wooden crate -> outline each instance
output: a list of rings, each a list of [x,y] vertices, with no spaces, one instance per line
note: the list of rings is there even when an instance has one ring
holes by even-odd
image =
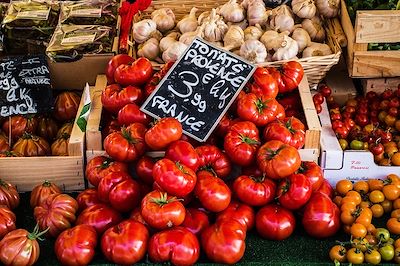
[[[306,132],[305,143],[304,148],[299,150],[302,160],[307,161],[313,161],[317,162],[320,154],[320,142],[321,126],[313,103],[308,81],[306,75],[305,75],[299,86],[299,90],[308,128]],[[102,110],[101,95],[102,90],[106,87],[106,77],[102,75],[97,76],[96,86],[91,90],[92,108],[88,120],[86,132],[86,159],[88,161],[97,156],[106,155],[106,153],[103,149],[101,132],[99,128],[100,126]],[[163,152],[155,152],[146,153],[148,156],[157,157],[163,156]]]
[[[0,178],[9,182],[16,186],[19,192],[31,191],[36,185],[41,184],[44,180],[48,180],[53,183],[57,184],[63,191],[79,191],[85,189],[84,174],[84,140],[85,132],[82,132],[76,123],[76,121],[83,107],[83,98],[82,96],[69,141],[68,148],[69,156],[57,156],[35,157],[10,157],[0,158]]]
[[[389,43],[400,42],[400,10],[375,10],[357,11],[357,15],[354,28],[351,22],[346,6],[345,1],[341,0],[341,7],[340,18],[342,26],[348,40],[347,51],[347,56],[348,72],[351,77],[363,77],[367,78],[390,77],[400,76],[400,51],[367,51],[368,43]]]
[[[393,90],[397,89],[400,84],[400,77],[397,77],[393,78],[386,78],[366,79],[362,79],[361,82],[363,89],[364,96],[367,92],[371,91],[374,91],[378,93],[378,94],[383,92],[387,89],[391,89]]]

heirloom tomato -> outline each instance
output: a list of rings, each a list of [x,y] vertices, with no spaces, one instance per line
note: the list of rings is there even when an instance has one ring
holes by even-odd
[[[148,251],[149,257],[151,261],[159,263],[165,262],[169,262],[175,265],[192,265],[196,263],[199,258],[200,254],[200,247],[199,242],[196,236],[186,228],[180,226],[174,228],[168,229],[157,233],[152,236],[149,242]]]
[[[0,153],[2,153],[10,150],[10,147],[8,138],[4,133],[0,131]]]
[[[98,197],[98,193],[96,188],[89,188],[79,193],[76,199],[77,203],[78,203],[79,209],[80,212],[87,208],[96,204],[101,203],[100,199]]]
[[[154,190],[146,195],[142,200],[141,207],[141,213],[145,221],[152,227],[161,230],[182,224],[185,218],[185,208],[183,204],[176,198],[168,195],[167,193]]]
[[[275,119],[278,114],[279,109],[278,105],[281,105],[273,98],[267,98],[262,96],[260,97],[253,93],[248,93],[238,100],[237,111],[239,117],[244,120],[253,122],[257,126],[264,126]]]
[[[138,207],[133,210],[132,211],[129,216],[129,219],[139,222],[146,226],[146,228],[151,229],[141,214],[141,209],[142,208]]]
[[[50,155],[51,151],[50,147],[48,143],[45,139],[42,138],[25,132],[22,137],[18,139],[18,140],[13,146],[13,151],[22,155],[26,157],[45,156]]]
[[[207,214],[203,211],[195,208],[187,208],[186,210],[185,219],[181,226],[184,227],[194,234],[198,236],[201,232],[203,230],[207,227],[209,226],[209,218]]]
[[[135,103],[140,104],[142,101],[143,96],[140,87],[130,86],[123,88],[117,84],[113,84],[108,86],[102,91],[101,100],[102,104],[105,109],[110,112],[116,114],[126,105],[131,103]]]
[[[269,178],[276,179],[280,179],[290,175],[297,171],[301,165],[301,161],[299,153],[297,149],[280,141],[276,140],[272,140],[267,142],[259,148],[257,155],[257,162],[258,166]]]
[[[162,118],[158,121],[157,121],[155,125],[148,130],[145,135],[145,141],[148,146],[153,150],[161,150],[167,147],[171,143],[175,141],[180,139],[182,135],[182,126],[180,122],[176,119],[171,117],[165,117],[167,118]]]
[[[237,121],[233,119],[230,115],[226,113],[223,116],[219,122],[215,130],[216,135],[217,135],[220,137],[225,137],[225,136],[232,125],[237,122]]]
[[[236,201],[232,201],[227,208],[223,211],[217,214],[217,221],[222,220],[235,220],[242,224],[246,229],[247,231],[252,229],[254,225],[255,221],[255,214],[253,208],[248,205]]]
[[[298,149],[302,148],[305,143],[305,127],[303,123],[298,119],[294,117],[288,117],[282,120],[277,120],[270,123],[266,126],[263,133],[263,137],[265,141],[274,140],[279,140],[286,144],[290,145]]]
[[[45,116],[39,116],[37,120],[38,120],[38,124],[37,131],[38,136],[42,137],[50,141],[54,140],[56,138],[58,130],[58,126],[56,122],[53,118]]]
[[[331,199],[333,198],[334,194],[334,190],[330,184],[326,179],[323,179],[323,181],[321,185],[317,191],[315,192],[319,192],[324,194],[330,198]]]
[[[120,162],[115,161],[110,158],[103,156],[99,156],[95,157],[87,163],[86,168],[85,175],[88,180],[93,186],[97,187],[101,179],[109,173],[112,172],[128,172],[128,168],[127,164]]]
[[[55,184],[47,180],[46,179],[43,183],[34,187],[30,195],[30,206],[33,208],[39,205],[44,201],[48,198],[47,197],[53,194],[61,194],[62,192],[60,188]]]
[[[247,121],[238,122],[231,126],[224,138],[224,148],[229,158],[235,163],[242,166],[247,166],[251,164],[255,160],[256,152],[260,144],[259,133],[257,128],[255,124],[251,122]]]
[[[187,195],[192,192],[195,186],[197,180],[196,173],[191,169],[185,165],[179,162],[175,162],[167,158],[163,158],[155,163],[153,170],[153,175],[154,179],[161,188],[164,191],[173,196],[183,197]]]
[[[108,121],[105,121],[104,127],[102,127],[101,133],[103,141],[109,134],[115,132],[121,131],[121,125],[119,124],[117,119],[112,119]]]
[[[313,192],[317,191],[320,188],[324,181],[323,172],[322,168],[316,163],[311,161],[305,161],[301,162],[301,165],[297,173],[303,174],[306,176],[310,183],[312,187]]]
[[[336,204],[332,202],[330,198],[326,195],[318,192],[313,194],[307,205],[305,207],[302,220],[303,226],[306,232],[311,236],[317,238],[324,238],[329,237],[335,234],[340,228],[340,211]]]
[[[139,86],[144,84],[152,78],[153,70],[152,65],[150,61],[144,57],[140,57],[131,64],[122,64],[117,67],[114,73],[114,80],[118,83],[124,86],[132,85],[135,86]]]
[[[279,70],[272,67],[268,67],[267,69],[271,75],[275,78],[278,84],[279,89],[279,93],[285,93],[290,92],[297,88],[303,78],[304,70],[301,64],[296,61],[290,61],[283,64],[282,65]]]
[[[130,56],[126,54],[119,54],[114,56],[109,60],[105,72],[107,78],[107,82],[108,84],[112,84],[115,83],[114,76],[115,71],[120,65],[125,64],[130,64],[134,62],[134,59]]]
[[[134,123],[126,127],[122,127],[120,132],[114,132],[107,136],[104,140],[104,148],[108,155],[114,159],[118,161],[126,162],[130,162],[139,159],[145,152],[146,147],[144,138],[145,138],[146,127],[142,124],[138,123]]]
[[[258,96],[263,96],[269,98],[275,98],[278,94],[279,90],[277,81],[275,79],[272,75],[270,75],[267,69],[260,67],[258,67],[254,73],[252,77],[254,81],[247,86],[250,88],[250,92],[255,94]]]
[[[55,242],[54,249],[55,254],[62,265],[73,266],[81,266],[88,265],[91,261],[95,254],[95,250],[97,243],[97,234],[95,229],[91,226],[82,224],[66,230],[61,233],[58,237]]]
[[[10,119],[6,119],[2,126],[2,128],[7,138],[10,132],[10,126],[11,128],[11,136],[13,140],[17,140],[20,137],[26,132],[33,134],[36,131],[38,124],[37,118],[33,116],[25,116],[18,115],[14,116],[11,116]]]
[[[16,229],[16,216],[8,207],[4,205],[0,205],[0,240],[8,233]]]
[[[54,156],[68,156],[68,148],[70,135],[66,134],[65,134],[59,138],[52,143],[51,148],[51,154]]]
[[[142,181],[147,185],[152,185],[154,181],[152,173],[153,168],[155,163],[153,159],[147,156],[142,156],[137,163],[135,168],[137,176],[138,176],[141,181]]]
[[[230,174],[231,170],[231,163],[226,154],[222,152],[219,148],[213,145],[204,145],[196,148],[196,152],[198,153],[199,157],[199,169],[201,170],[205,169],[214,172],[217,176],[221,178],[226,178]]]
[[[73,125],[73,123],[71,122],[67,122],[65,123],[61,126],[62,127],[58,129],[57,133],[56,138],[59,138],[65,134],[66,134],[70,135],[72,131]]]
[[[188,142],[183,140],[179,140],[172,142],[168,147],[165,154],[165,158],[167,158],[175,162],[178,162],[183,164],[188,167],[194,171],[198,170],[199,162],[199,156],[196,151],[194,147]]]
[[[54,108],[54,117],[59,120],[61,121],[65,121],[73,119],[76,117],[80,102],[80,96],[79,96],[74,92],[68,91],[67,91],[60,93],[56,98]]]
[[[19,206],[20,200],[19,194],[15,186],[1,179],[0,180],[0,205],[4,205],[6,206],[12,210]]]
[[[300,208],[307,203],[311,196],[312,192],[312,188],[311,184],[305,175],[301,174],[292,174],[282,181],[280,183],[277,190],[277,197],[281,205],[286,208],[292,210],[296,210]]]
[[[167,73],[174,63],[174,61],[170,61],[166,63],[165,63],[161,69],[161,70],[155,73],[152,77],[146,84],[144,88],[145,96],[145,97],[149,97],[150,94],[154,91],[156,87],[162,79]]]
[[[265,175],[257,176],[253,176],[241,175],[235,179],[234,183],[232,188],[234,193],[239,200],[251,206],[262,206],[267,204],[273,200],[275,196],[276,188],[276,184],[272,180],[268,179]]]
[[[128,126],[129,124],[136,123],[140,123],[146,125],[150,123],[151,119],[148,115],[142,112],[137,104],[133,103],[129,103],[124,106],[119,110],[118,115],[118,124]]]
[[[194,195],[198,198],[201,203],[203,207],[209,211],[216,212],[222,211],[228,207],[231,200],[231,192],[228,186],[224,182],[223,180],[215,176],[208,171],[202,170],[197,173],[198,179],[194,191]]]
[[[85,224],[92,226],[100,236],[104,232],[109,228],[117,224],[122,221],[121,215],[115,210],[109,207],[104,204],[96,204],[89,207],[82,211],[82,212],[78,217],[76,221],[76,225]]]
[[[235,220],[220,220],[203,230],[201,234],[201,244],[203,249],[207,256],[212,262],[228,264],[232,264],[236,263],[243,257],[245,250],[246,226],[244,226],[239,222]]]
[[[131,265],[141,260],[145,256],[149,238],[149,233],[146,227],[139,222],[129,219],[128,219],[108,229],[101,237],[101,250],[105,257],[110,261],[119,265]]]

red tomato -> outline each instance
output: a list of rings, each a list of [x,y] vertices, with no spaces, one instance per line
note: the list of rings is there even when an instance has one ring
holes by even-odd
[[[322,193],[314,193],[309,202],[305,207],[302,220],[303,226],[306,232],[311,236],[317,238],[324,238],[332,236],[337,233],[340,228],[340,211],[336,205],[331,200],[328,196]]]
[[[271,180],[265,177],[265,175],[259,176],[258,177],[254,176],[241,175],[234,180],[233,187],[233,191],[239,200],[251,206],[262,206],[267,204],[273,200],[275,196],[276,188],[276,184]]]
[[[118,67],[119,66],[123,64],[130,64],[134,62],[134,59],[130,56],[126,54],[119,54],[114,56],[110,59],[110,60],[107,65],[105,74],[106,74],[108,84],[112,84],[115,83],[114,76],[115,71]]]
[[[318,190],[321,186],[324,180],[322,168],[316,163],[311,161],[303,161],[297,173],[300,173],[305,175],[309,181],[312,187],[312,191],[314,192]]]
[[[141,104],[143,97],[141,89],[138,87],[133,86],[129,86],[122,88],[117,84],[111,84],[106,87],[102,92],[101,99],[102,104],[105,110],[115,114],[119,112],[124,106],[128,104],[134,103]]]
[[[128,126],[129,124],[136,123],[140,123],[146,125],[150,123],[151,119],[149,116],[142,112],[137,104],[133,103],[129,103],[124,106],[119,110],[118,115],[118,124]]]
[[[224,183],[222,179],[218,178],[208,171],[202,170],[197,173],[198,180],[195,187],[194,192],[195,195],[199,200],[204,208],[210,211],[214,212],[218,212],[222,211],[227,208],[231,200],[231,192],[228,186]]]
[[[277,196],[281,205],[286,208],[292,210],[296,210],[300,208],[307,203],[311,196],[312,192],[312,188],[310,183],[306,176],[302,174],[292,174],[284,180],[279,184],[277,192]]]
[[[199,258],[200,254],[200,246],[196,236],[191,232],[185,228],[181,226],[170,229],[154,234],[151,238],[149,242],[148,252],[150,260],[157,263],[170,262],[174,265],[192,265],[196,263]]]
[[[330,184],[326,179],[324,179],[320,187],[316,192],[318,192],[322,193],[326,195],[330,198],[332,199],[334,195],[334,190]]]
[[[256,228],[258,233],[264,238],[272,240],[283,240],[289,237],[293,232],[295,228],[296,222],[295,218],[292,212],[278,205],[274,204],[269,205],[265,206],[258,211],[256,215]]]
[[[91,226],[82,224],[66,230],[60,234],[55,242],[54,251],[57,257],[61,264],[71,266],[79,266],[88,265],[91,261],[95,254],[95,250],[97,243],[97,234],[95,229]]]
[[[46,179],[43,183],[34,187],[30,195],[30,206],[33,208],[41,204],[41,202],[45,201],[49,195],[54,194],[61,194],[62,192],[60,188],[55,184],[47,180]]]
[[[105,124],[101,131],[102,137],[103,141],[104,140],[106,136],[114,132],[117,132],[121,130],[121,126],[118,122],[117,119],[112,119],[110,120],[105,122]]]
[[[239,261],[243,257],[245,250],[246,227],[239,222],[235,220],[220,220],[214,224],[204,230],[201,234],[201,244],[203,249],[207,256],[212,262],[228,264],[233,264]]]
[[[89,188],[79,193],[76,199],[79,207],[79,210],[80,212],[87,208],[99,203],[101,203],[100,199],[98,197],[98,193],[96,188]]]
[[[218,136],[223,137],[228,133],[228,131],[233,124],[237,122],[238,121],[233,120],[233,118],[227,113],[223,115],[223,116],[219,122],[215,130],[215,132]]]
[[[13,140],[17,140],[20,137],[26,132],[33,134],[36,130],[38,125],[38,121],[35,116],[30,116],[26,117],[19,115],[15,115],[17,116],[11,116],[11,119],[6,119],[2,125],[2,129],[4,132],[7,139],[10,132],[10,122],[11,124],[11,136]]]
[[[187,195],[192,192],[195,186],[197,179],[196,173],[191,169],[183,164],[179,162],[174,162],[169,159],[163,158],[155,163],[153,170],[153,175],[154,179],[161,188],[169,194],[173,196],[183,197]]]
[[[247,231],[252,229],[254,225],[255,221],[255,214],[253,208],[248,205],[234,201],[232,201],[227,208],[223,211],[217,214],[217,221],[222,220],[235,220],[242,224],[246,229]]]
[[[315,105],[322,105],[322,104],[324,101],[324,97],[321,93],[317,93],[313,95],[313,101]]]
[[[196,148],[196,151],[199,155],[200,169],[211,169],[219,177],[223,179],[229,175],[231,171],[231,163],[228,158],[220,149],[213,145],[204,145]]]
[[[74,92],[70,91],[67,91],[60,93],[56,98],[54,106],[54,117],[59,120],[61,121],[65,121],[73,119],[75,119],[79,107],[80,101],[80,96],[79,96]]]
[[[256,126],[263,126],[267,125],[271,121],[275,120],[278,113],[278,107],[279,103],[273,98],[260,97],[253,93],[248,93],[239,99],[237,109],[238,116],[244,120],[253,122]]]
[[[183,204],[178,200],[174,197],[170,196],[166,193],[155,190],[146,195],[142,200],[141,207],[141,213],[145,221],[152,227],[161,230],[182,224],[185,218],[185,208]]]
[[[109,228],[119,223],[122,219],[121,215],[115,210],[103,204],[96,204],[92,206],[85,209],[78,217],[76,221],[76,225],[85,224],[92,226],[100,236],[104,232]]]
[[[260,145],[259,133],[257,128],[255,124],[251,122],[247,121],[238,122],[231,126],[229,130],[224,139],[224,148],[229,158],[235,163],[242,166],[246,166],[251,164],[254,160],[256,155],[257,150]]]
[[[266,126],[263,133],[263,137],[265,141],[274,140],[279,140],[286,144],[290,145],[298,149],[302,148],[305,143],[305,127],[303,123],[298,119],[294,117],[288,117],[283,120],[277,120],[270,123]]]
[[[144,219],[142,215],[141,214],[141,209],[142,208],[138,207],[134,209],[131,213],[129,217],[129,219],[139,222],[146,226],[146,228],[151,229],[150,227]]]
[[[324,97],[329,97],[331,95],[332,91],[330,87],[329,87],[325,84],[321,85],[321,87],[320,85],[319,90]]]
[[[16,217],[14,213],[7,207],[3,205],[0,205],[0,239],[1,239],[8,233],[16,229]]]
[[[153,150],[161,150],[167,147],[172,142],[180,139],[182,135],[182,126],[180,122],[176,119],[171,117],[167,117],[161,119],[151,128],[146,132],[145,137],[146,144]]]
[[[118,172],[122,171],[124,172],[128,172],[128,168],[127,164],[121,162],[117,162],[113,160],[110,158],[103,156],[97,156],[88,162],[86,166],[85,175],[88,180],[93,186],[97,187],[101,179],[109,173],[112,172]]]
[[[252,78],[254,79],[254,82],[250,84],[250,92],[255,94],[258,96],[263,96],[267,98],[275,98],[278,94],[279,89],[277,81],[273,78],[265,68],[259,67],[258,67],[254,73]]]
[[[209,226],[209,218],[207,214],[205,212],[195,208],[187,208],[186,211],[185,219],[181,226],[184,227],[194,234],[198,236],[199,236],[202,231],[203,230],[207,227]]]
[[[8,208],[12,210],[19,206],[20,200],[19,194],[15,186],[1,179],[0,180],[0,205],[4,205],[8,207]]]
[[[125,128],[122,128],[120,132],[114,132],[107,136],[104,140],[104,148],[108,155],[109,155],[114,159],[118,161],[126,162],[130,162],[139,159],[145,152],[146,147],[144,139],[146,130],[146,127],[142,124],[138,123],[134,123]]]
[[[199,156],[194,148],[189,142],[181,140],[177,140],[177,141],[172,142],[168,147],[165,154],[165,158],[167,158],[175,162],[179,162],[190,168],[194,171],[198,170],[199,162]]]
[[[155,73],[152,77],[146,84],[144,88],[146,98],[154,91],[156,87],[162,79],[167,73],[174,63],[173,61],[168,61],[170,62],[165,63],[159,72]]]
[[[276,179],[280,179],[288,176],[292,174],[298,170],[301,164],[301,161],[299,153],[297,149],[280,141],[276,140],[272,140],[267,142],[259,148],[257,156],[257,162],[258,166],[269,178]]]
[[[114,80],[123,86],[133,85],[134,86],[139,86],[144,84],[149,81],[153,73],[153,69],[150,61],[144,57],[140,57],[131,64],[123,64],[117,67],[114,73]]]
[[[136,169],[136,173],[140,180],[144,182],[144,183],[148,185],[152,185],[154,181],[152,173],[153,168],[155,163],[152,158],[151,158],[147,156],[142,156],[137,163],[135,169]]]
[[[282,94],[278,96],[280,98],[277,98],[278,102],[287,110],[287,109],[294,110],[302,109],[302,106],[299,91],[298,90],[282,95]]]
[[[268,67],[267,69],[269,72],[277,81],[279,89],[279,93],[286,93],[292,91],[297,88],[300,83],[302,79],[304,74],[304,70],[301,64],[296,61],[290,61],[285,63],[281,66],[280,70],[278,70],[272,67]]]
[[[101,237],[101,250],[105,257],[110,261],[119,265],[131,265],[141,260],[146,255],[147,245],[149,238],[149,233],[146,227],[139,222],[130,219],[120,223],[117,225],[108,229]]]

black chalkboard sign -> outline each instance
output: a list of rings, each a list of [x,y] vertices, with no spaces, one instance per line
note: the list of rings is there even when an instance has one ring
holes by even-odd
[[[217,124],[253,73],[255,67],[237,56],[224,50],[211,45],[200,38],[196,38],[180,58],[169,71],[153,93],[149,96],[141,108],[142,111],[156,118],[167,117],[175,117],[182,123],[183,129],[186,134],[199,141],[205,141],[209,136]]]
[[[49,70],[46,59],[44,55],[39,55],[35,56],[31,55],[17,56],[0,58],[0,117],[6,117],[12,115],[21,115],[48,112],[52,106],[52,95]]]

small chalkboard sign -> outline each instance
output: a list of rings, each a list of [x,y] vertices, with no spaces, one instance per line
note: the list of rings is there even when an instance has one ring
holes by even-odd
[[[21,115],[47,112],[51,110],[52,102],[52,95],[49,70],[46,59],[44,55],[27,55],[23,56],[17,56],[0,58],[0,117],[5,117],[13,115]]]
[[[254,71],[255,67],[239,57],[222,49],[216,47],[197,37],[180,58],[169,71],[152,94],[147,99],[141,108],[142,111],[156,118],[169,117],[176,117],[182,124],[183,129],[186,134],[199,141],[206,141],[209,136]]]

